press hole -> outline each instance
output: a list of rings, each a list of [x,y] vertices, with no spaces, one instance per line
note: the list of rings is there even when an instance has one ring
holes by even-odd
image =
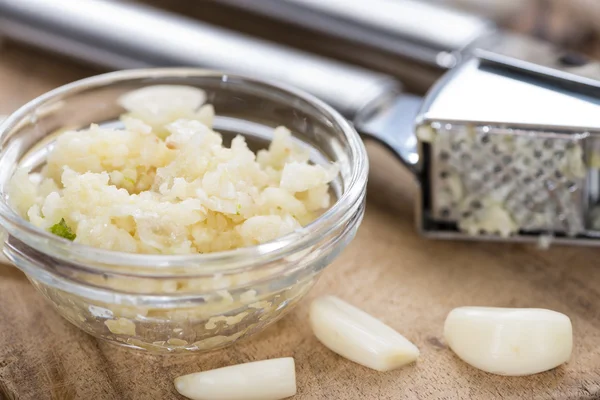
[[[589,61],[588,57],[578,53],[571,52],[561,55],[558,59],[559,63],[564,66],[571,67],[580,67],[586,65]]]

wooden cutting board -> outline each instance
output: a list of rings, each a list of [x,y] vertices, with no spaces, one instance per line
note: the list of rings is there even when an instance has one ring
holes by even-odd
[[[23,274],[12,266],[0,266],[0,398],[41,400],[50,399],[180,399],[171,382],[178,375],[255,360],[293,355],[297,364],[298,399],[600,399],[600,249],[559,247],[544,251],[521,245],[433,241],[418,237],[413,225],[413,203],[416,187],[411,177],[381,148],[369,144],[371,167],[367,213],[356,239],[326,271],[306,300],[295,311],[260,335],[230,348],[198,356],[153,357],[111,346],[81,332],[54,313],[34,291]],[[541,307],[557,310],[572,317],[575,345],[571,362],[555,370],[530,377],[506,378],[483,373],[461,362],[444,344],[442,329],[446,314],[454,307],[465,305],[528,307]],[[307,326],[307,307],[311,299],[320,294],[334,294],[372,313],[402,333],[420,348],[421,356],[417,363],[389,373],[374,372],[337,356],[318,343]],[[8,113],[35,96],[64,83],[97,73],[39,53],[7,46],[0,51],[0,114]]]

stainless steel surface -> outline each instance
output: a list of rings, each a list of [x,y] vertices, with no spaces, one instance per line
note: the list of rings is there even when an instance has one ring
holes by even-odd
[[[84,0],[0,0],[0,33],[14,39],[45,48],[111,68],[126,68],[152,66],[195,66],[250,75],[285,82],[306,90],[326,101],[350,118],[366,105],[398,87],[398,82],[386,76],[266,42],[249,38],[239,34],[139,5],[118,1]]]
[[[506,65],[524,71],[528,71],[537,75],[544,75],[557,78],[600,87],[600,62],[586,57],[577,53],[566,51],[548,42],[518,34],[503,32],[492,39],[482,42],[480,48],[473,50],[477,56]]]
[[[533,73],[533,71],[522,72],[508,64],[478,59],[472,59],[448,73],[430,92],[424,105],[421,117],[428,120],[463,121],[484,124],[507,124],[520,126],[545,127],[586,130],[600,128],[600,100],[598,96],[600,89],[574,81],[569,81],[561,77]]]
[[[354,120],[355,128],[364,135],[374,138],[393,151],[410,171],[417,173],[416,167],[419,159],[417,144],[417,138],[414,132],[414,122],[417,116],[423,100],[421,97],[407,94],[399,94],[384,101],[377,107],[363,110]]]
[[[261,0],[255,1],[219,0],[234,6],[279,19],[324,33],[386,51],[444,69],[453,67],[461,61],[461,54],[480,39],[493,33],[496,29],[492,22],[473,15],[416,0],[379,0],[359,1],[337,0]]]

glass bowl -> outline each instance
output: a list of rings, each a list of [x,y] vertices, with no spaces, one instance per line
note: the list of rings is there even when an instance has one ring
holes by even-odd
[[[180,353],[207,351],[226,346],[260,331],[284,315],[307,293],[323,270],[353,238],[363,216],[368,166],[364,145],[351,125],[333,109],[314,97],[290,87],[240,76],[195,69],[147,69],[115,72],[86,79],[61,87],[41,96],[22,107],[0,125],[0,223],[4,229],[3,243],[5,255],[17,266],[60,315],[90,335],[121,345],[153,352]],[[269,143],[274,126],[285,125],[292,131],[295,139],[310,147],[313,163],[338,162],[340,175],[330,186],[337,201],[328,210],[307,226],[274,241],[255,246],[217,253],[186,255],[155,255],[122,253],[94,248],[71,242],[37,228],[20,217],[8,204],[8,183],[17,166],[41,167],[53,142],[53,133],[60,129],[79,129],[94,123],[109,125],[118,124],[118,116],[124,112],[116,100],[123,94],[134,89],[157,84],[189,85],[203,89],[216,110],[214,129],[222,133],[226,142],[236,134],[244,134],[251,148],[263,148]]]

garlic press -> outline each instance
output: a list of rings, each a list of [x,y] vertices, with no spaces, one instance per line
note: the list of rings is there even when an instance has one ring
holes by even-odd
[[[293,5],[296,12],[306,5],[319,19],[319,27],[341,28],[354,38],[395,50],[407,63],[407,78],[419,72],[419,65],[428,64],[428,70],[446,71],[423,97],[402,93],[402,86],[395,78],[253,38],[134,3],[93,0],[0,0],[0,35],[112,68],[194,65],[287,82],[319,96],[344,114],[361,134],[384,144],[413,172],[421,188],[416,204],[416,225],[425,236],[443,238],[593,244],[600,242],[600,65],[531,38],[501,32],[489,22],[452,11],[401,0],[393,1],[395,12],[402,12],[403,25],[398,27],[387,17],[385,25],[377,22],[391,10],[369,14],[368,8],[347,7],[344,14],[334,7],[340,0],[263,0],[255,4]],[[280,17],[288,9],[277,8]],[[447,21],[461,22],[458,28]]]

